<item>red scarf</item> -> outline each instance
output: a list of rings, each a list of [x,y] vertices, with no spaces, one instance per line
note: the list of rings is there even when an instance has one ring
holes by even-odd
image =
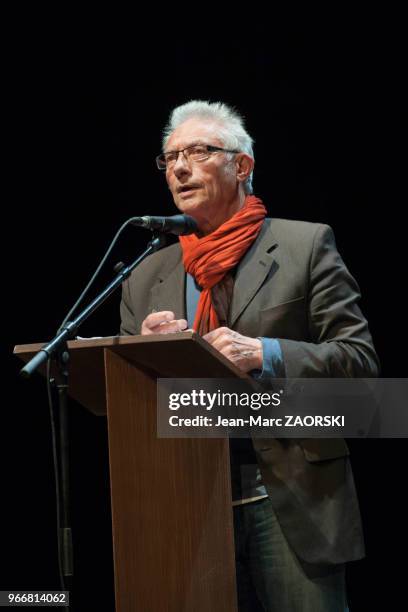
[[[183,262],[186,271],[193,276],[202,289],[194,321],[193,328],[201,335],[219,327],[219,320],[212,301],[211,288],[222,280],[226,273],[234,268],[257,237],[260,231],[267,212],[261,200],[253,195],[246,197],[244,205],[240,210],[209,235],[199,238],[195,235],[181,236],[179,238],[183,253]]]

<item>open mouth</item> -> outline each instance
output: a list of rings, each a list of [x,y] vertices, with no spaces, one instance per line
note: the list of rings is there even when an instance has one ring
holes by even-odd
[[[179,187],[177,191],[179,195],[180,194],[186,194],[192,192],[198,188],[198,186],[196,185],[186,185]]]

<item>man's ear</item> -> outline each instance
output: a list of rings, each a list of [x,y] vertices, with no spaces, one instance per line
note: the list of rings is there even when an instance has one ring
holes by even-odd
[[[235,162],[236,162],[237,176],[239,182],[245,182],[250,175],[253,170],[254,166],[254,159],[248,155],[244,153],[237,154]]]

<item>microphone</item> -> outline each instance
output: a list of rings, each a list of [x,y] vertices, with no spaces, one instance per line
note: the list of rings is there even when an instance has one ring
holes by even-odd
[[[198,232],[198,225],[194,218],[187,215],[179,214],[167,217],[163,216],[150,216],[134,217],[130,220],[131,224],[148,229],[152,231],[156,231],[164,233],[171,233],[177,235],[187,235]]]

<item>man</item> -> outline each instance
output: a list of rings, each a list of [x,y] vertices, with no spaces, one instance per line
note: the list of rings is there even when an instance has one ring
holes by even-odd
[[[224,104],[193,101],[174,109],[164,133],[163,152],[157,159],[158,166],[165,171],[167,183],[178,209],[196,219],[200,234],[180,238],[180,242],[149,257],[124,285],[121,309],[123,334],[173,333],[192,327],[243,371],[265,380],[272,377],[377,377],[379,365],[366,322],[358,306],[359,288],[337,252],[332,230],[326,225],[267,218],[263,203],[252,194],[253,144],[238,113]],[[344,579],[345,562],[363,557],[364,549],[359,510],[345,441],[339,439],[255,440],[231,442],[233,495],[238,597],[240,610],[343,612],[347,608]]]

